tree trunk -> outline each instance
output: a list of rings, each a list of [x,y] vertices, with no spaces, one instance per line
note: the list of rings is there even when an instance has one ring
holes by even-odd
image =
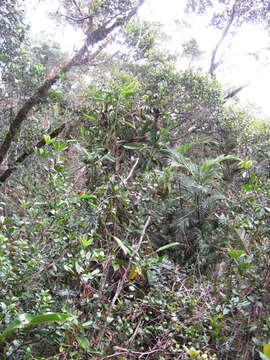
[[[119,27],[124,23],[117,18],[114,23],[110,27],[106,28],[106,23],[88,34],[85,43],[79,51],[75,54],[71,60],[60,68],[53,71],[39,88],[24,104],[20,109],[14,119],[11,123],[7,134],[0,148],[0,164],[3,162],[11,146],[12,142],[17,139],[17,135],[24,121],[29,113],[38,102],[47,95],[48,90],[58,81],[62,74],[67,73],[74,66],[79,65],[84,62],[88,51],[88,47],[92,46],[105,39],[115,28]],[[125,23],[131,19],[137,12],[139,7],[143,4],[144,0],[139,0],[137,6],[132,9],[125,20]],[[89,58],[93,60],[95,53]]]

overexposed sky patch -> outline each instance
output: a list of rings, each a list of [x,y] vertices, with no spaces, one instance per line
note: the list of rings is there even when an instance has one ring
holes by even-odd
[[[261,27],[246,26],[232,39],[230,51],[224,46],[217,55],[224,55],[224,68],[221,67],[217,74],[219,81],[228,87],[235,88],[244,84],[250,81],[250,85],[239,94],[241,101],[250,103],[254,103],[258,105],[269,118],[270,116],[270,103],[269,99],[270,87],[270,67],[267,63],[270,57],[270,51],[265,51],[265,64],[259,64],[256,60],[256,53],[261,53],[262,49],[267,46],[270,42],[265,31]],[[207,17],[195,17],[184,15],[184,1],[176,0],[147,0],[140,10],[139,15],[151,21],[159,22],[164,25],[164,30],[171,39],[169,43],[163,46],[168,46],[175,52],[182,53],[181,41],[195,38],[198,42],[201,49],[204,53],[204,56],[198,65],[208,72],[210,62],[211,52],[219,39],[222,33],[211,28],[207,27],[208,21]],[[42,31],[47,33],[53,39],[61,44],[62,48],[67,51],[71,52],[81,46],[83,40],[83,36],[82,32],[76,31],[70,26],[66,26],[64,31],[55,27],[55,23],[48,17],[48,12],[57,10],[57,1],[47,1],[37,4],[36,0],[28,0],[30,9],[29,16],[33,35],[39,35]],[[191,27],[176,27],[175,21],[184,20],[192,25]],[[182,65],[186,66],[187,62],[182,61]],[[254,51],[254,55],[249,54]]]
[[[65,26],[64,30],[61,28],[57,28],[55,22],[49,17],[49,13],[57,11],[58,5],[58,1],[50,1],[42,2],[37,5],[37,0],[31,0],[31,5],[29,5],[29,19],[33,36],[39,37],[43,32],[49,35],[48,37],[57,42],[58,42],[65,51],[72,52],[77,49],[79,49],[83,42],[84,37],[82,32],[76,30],[70,25]]]
[[[227,86],[231,85],[231,89],[236,88],[247,83],[251,84],[239,93],[239,97],[244,104],[253,103],[262,108],[263,113],[270,118],[270,64],[270,50],[264,52],[265,62],[260,64],[256,59],[256,54],[261,54],[261,50],[267,46],[270,47],[270,40],[266,31],[259,26],[250,25],[242,28],[232,39],[228,38],[217,54],[218,56],[223,55],[224,61],[224,67],[220,67],[217,76],[219,81]],[[162,22],[169,31],[170,25],[174,20],[186,18],[187,22],[191,24],[192,28],[185,30],[185,37],[190,38],[194,37],[198,42],[201,50],[206,53],[199,65],[207,72],[210,65],[211,53],[220,38],[222,33],[211,28],[207,27],[208,21],[208,17],[188,17],[184,12],[184,2],[177,0],[146,0],[146,3],[141,11],[142,15],[150,20]],[[171,33],[169,34],[176,41],[171,43],[174,50],[181,49],[181,44],[176,42],[181,38],[181,34]],[[231,39],[231,43],[230,50],[226,47]],[[222,8],[223,4],[218,1],[217,2]]]

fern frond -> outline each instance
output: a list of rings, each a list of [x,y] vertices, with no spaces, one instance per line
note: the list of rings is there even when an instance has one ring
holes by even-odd
[[[215,167],[221,163],[222,162],[226,160],[236,160],[241,161],[241,159],[232,155],[221,155],[213,159],[205,159],[202,165],[202,170],[205,171],[213,167]]]
[[[204,138],[194,142],[184,145],[181,145],[176,148],[179,153],[183,154],[188,150],[193,147],[197,145],[208,144],[213,144],[217,146],[218,146],[218,143],[215,141],[211,139],[207,138]]]

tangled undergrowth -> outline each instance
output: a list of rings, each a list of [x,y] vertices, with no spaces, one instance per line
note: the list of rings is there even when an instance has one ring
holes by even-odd
[[[270,325],[269,209],[270,188],[268,163],[261,164],[259,155],[257,164],[261,166],[260,171],[242,156],[241,147],[231,155],[222,155],[216,141],[208,139],[196,139],[189,143],[170,146],[170,129],[155,110],[139,120],[132,112],[134,104],[130,97],[131,84],[116,94],[108,91],[104,96],[107,112],[104,120],[104,105],[85,116],[87,120],[73,139],[55,139],[45,136],[46,147],[36,150],[34,157],[2,186],[0,198],[1,219],[0,226],[1,289],[0,302],[0,359],[20,359],[153,359],[259,359],[268,340]],[[234,169],[236,163],[237,173],[230,181],[224,180],[224,174]],[[205,153],[212,154],[207,158],[200,155]]]

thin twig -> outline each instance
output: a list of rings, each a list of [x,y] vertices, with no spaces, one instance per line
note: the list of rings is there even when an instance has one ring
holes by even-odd
[[[139,160],[139,158],[137,158],[134,165],[133,166],[128,176],[124,181],[124,183],[127,183],[131,178],[132,177],[135,170],[138,164]]]
[[[119,51],[116,52],[105,60],[101,62],[95,63],[91,63],[91,66],[99,66],[107,64],[111,59],[112,61],[113,56],[114,57],[119,53],[121,52]]]
[[[145,352],[141,352],[132,350],[131,349],[123,348],[116,346],[114,346],[114,349],[117,350],[122,351],[127,354],[138,355],[139,355],[139,359],[144,356],[153,354],[154,353],[160,352],[163,350],[161,349],[156,349]]]
[[[112,354],[108,356],[101,358],[100,360],[108,359],[116,357],[123,355],[127,354],[125,353],[127,352],[118,352],[113,354]]]
[[[115,294],[112,300],[108,310],[105,316],[107,318],[110,316],[115,306],[115,304],[123,288],[126,281],[131,268],[133,259],[137,253],[141,245],[146,232],[148,226],[150,222],[150,217],[149,215],[145,224],[138,243],[137,245],[133,247],[133,250],[129,260],[128,266],[126,270],[118,284]],[[97,344],[99,344],[103,338],[105,331],[105,327],[103,327],[100,331],[98,335],[97,342]]]
[[[137,334],[142,323],[142,320],[140,319],[138,324],[134,332],[130,338],[127,342],[128,345],[132,343],[134,340]]]
[[[127,270],[120,281],[119,281],[117,289],[113,299],[110,305],[110,306],[109,310],[111,311],[114,307],[117,300],[122,290],[124,284],[126,280],[130,270],[132,263],[133,258],[134,258],[138,251],[141,245],[143,239],[145,235],[145,233],[150,221],[150,216],[149,216],[144,226],[144,228],[137,246],[134,246],[133,251],[129,260]]]

